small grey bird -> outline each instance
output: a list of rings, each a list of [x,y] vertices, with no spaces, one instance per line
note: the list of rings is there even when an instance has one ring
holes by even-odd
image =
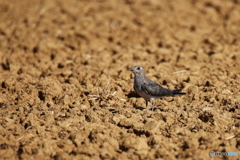
[[[154,108],[154,100],[165,96],[174,96],[183,95],[187,94],[182,92],[181,93],[182,89],[173,90],[164,88],[157,83],[145,77],[145,72],[143,67],[139,66],[135,66],[129,69],[129,70],[133,72],[134,74],[134,89],[139,95],[145,99],[146,103],[146,107],[148,108],[148,101],[152,100],[152,112]]]

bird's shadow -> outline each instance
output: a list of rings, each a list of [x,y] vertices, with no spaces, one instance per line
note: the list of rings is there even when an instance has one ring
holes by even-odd
[[[132,97],[136,98],[140,98],[142,97],[138,95],[135,91],[131,91],[131,92],[125,95],[129,98],[134,98]],[[135,104],[133,104],[133,107],[140,110],[145,110],[146,108],[147,107],[138,106]],[[153,111],[157,110],[159,108],[154,107],[154,109],[152,110],[152,108],[149,108],[147,109]]]
[[[135,91],[131,91],[131,92],[125,95],[129,98],[135,97],[136,98],[140,98],[140,97]]]
[[[135,91],[131,91],[131,92],[125,95],[129,98],[134,98],[132,97],[137,98],[141,98]],[[144,110],[146,108],[144,107],[138,106],[135,104],[133,104],[133,107],[140,110]]]

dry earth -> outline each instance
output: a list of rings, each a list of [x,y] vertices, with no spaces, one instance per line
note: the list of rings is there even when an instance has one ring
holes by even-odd
[[[182,1],[156,0],[68,0],[34,0],[0,0],[0,118],[0,159],[138,159],[235,159],[239,157],[210,157],[208,152],[240,152],[240,34],[240,0],[186,0]],[[168,97],[156,101],[156,110],[146,112],[144,100],[136,95],[133,89],[133,75],[127,69],[135,65],[141,65],[145,67],[147,76],[166,87],[173,89],[182,88],[187,95],[180,97]]]

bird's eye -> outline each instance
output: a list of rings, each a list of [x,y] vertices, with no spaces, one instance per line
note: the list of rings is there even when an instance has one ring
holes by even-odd
[[[137,70],[140,70],[140,67],[137,67]]]

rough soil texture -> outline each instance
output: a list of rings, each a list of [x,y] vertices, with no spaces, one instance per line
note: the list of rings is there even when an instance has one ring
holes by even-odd
[[[239,157],[210,157],[208,152],[240,152],[240,57],[240,0],[186,0],[182,1],[156,0],[98,0],[72,0],[68,1],[64,0],[20,0],[0,0],[0,124],[0,159],[123,159],[234,159]],[[182,88],[186,95],[179,97],[166,97],[155,101],[156,109],[146,111],[145,101],[136,95],[133,89],[133,75],[127,69],[135,65],[142,65],[146,70],[146,76],[168,88],[175,89]]]

